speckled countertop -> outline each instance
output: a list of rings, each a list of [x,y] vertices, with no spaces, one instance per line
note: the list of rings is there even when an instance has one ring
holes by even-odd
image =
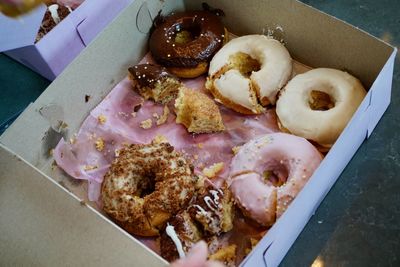
[[[322,203],[282,262],[282,266],[312,266],[316,267],[331,266],[400,266],[400,138],[397,134],[400,123],[400,61],[398,56],[395,65],[391,104],[369,139],[365,141]],[[400,46],[400,0],[373,1],[345,0],[303,0],[305,3],[348,22],[398,47]],[[0,123],[9,118],[39,96],[49,83],[48,81],[0,53]]]

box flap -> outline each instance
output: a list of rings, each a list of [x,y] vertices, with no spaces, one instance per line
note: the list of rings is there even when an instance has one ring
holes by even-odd
[[[1,52],[33,44],[45,13],[46,9],[46,5],[41,5],[36,9],[32,12],[18,18],[10,18],[0,14],[0,36],[3,36],[0,39],[0,52]]]
[[[116,0],[112,1],[106,0],[97,0],[95,1],[85,1],[79,8],[78,12],[74,12],[72,18],[76,24],[76,29],[81,39],[85,46],[87,46],[106,25],[113,19],[118,15],[121,10],[122,10],[132,2],[132,0]]]
[[[56,266],[61,265],[76,266],[165,266],[166,262],[139,242],[114,225],[105,217],[75,197],[65,189],[37,170],[28,163],[0,144],[0,209],[2,216],[0,216],[0,257],[2,265],[17,266],[26,264],[38,266]]]

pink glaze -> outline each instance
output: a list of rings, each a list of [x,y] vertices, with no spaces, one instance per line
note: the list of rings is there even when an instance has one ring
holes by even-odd
[[[230,188],[236,200],[239,204],[244,213],[262,225],[269,226],[275,222],[275,218],[279,218],[306,183],[322,160],[322,156],[313,145],[303,138],[288,134],[282,133],[272,133],[252,140],[241,147],[236,156],[232,159],[229,177]],[[269,180],[264,178],[264,171],[273,172],[273,176],[284,184],[280,186],[274,186]]]
[[[154,113],[161,115],[164,107],[151,101],[145,101],[133,90],[129,79],[125,78],[119,83],[112,90],[99,105],[90,112],[77,134],[75,144],[61,139],[54,152],[54,157],[59,167],[76,179],[84,179],[89,181],[89,199],[95,201],[99,198],[100,188],[104,173],[108,170],[110,164],[115,157],[115,150],[119,148],[125,143],[148,143],[158,135],[164,135],[175,148],[187,154],[194,162],[196,173],[201,173],[203,168],[219,162],[224,162],[225,167],[217,180],[221,181],[228,178],[230,162],[233,156],[232,148],[243,144],[256,137],[270,133],[279,131],[277,127],[275,110],[269,110],[262,115],[252,116],[242,115],[219,105],[226,131],[219,133],[194,135],[187,132],[186,128],[180,124],[176,124],[173,103],[170,103],[170,113],[166,123],[156,127],[156,118],[152,117]],[[205,76],[183,81],[187,87],[205,92]],[[140,122],[151,118],[153,122],[153,127],[149,129],[140,128]],[[105,146],[102,151],[98,151],[95,146],[95,142],[100,137],[104,142]],[[133,108],[141,103],[144,103],[136,115],[132,117]],[[100,115],[105,116],[106,120],[103,124],[97,120]],[[84,166],[95,166],[97,169],[89,170]],[[152,62],[148,56],[141,62]]]

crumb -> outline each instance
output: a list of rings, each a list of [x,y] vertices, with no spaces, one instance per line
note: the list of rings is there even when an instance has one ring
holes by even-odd
[[[49,156],[53,156],[54,152],[54,149],[50,149],[49,152]]]
[[[226,247],[224,247],[220,249],[215,253],[209,256],[210,261],[211,260],[215,260],[220,261],[227,265],[232,265],[234,262],[236,258],[236,250],[237,246],[233,244]]]
[[[255,238],[250,238],[251,247],[253,248],[258,244],[259,240]]]
[[[160,117],[158,113],[153,113],[152,115],[155,119],[159,119],[159,117]]]
[[[156,124],[159,125],[163,124],[167,121],[169,113],[170,113],[170,111],[167,105],[165,105],[163,110],[163,114],[161,116],[157,121]]]
[[[120,151],[120,149],[116,149],[114,150],[115,156],[115,157],[119,157]]]
[[[103,151],[104,147],[105,146],[104,141],[103,139],[99,137],[95,142],[95,146],[96,148],[99,152]]]
[[[91,96],[86,94],[85,97],[85,103],[86,103],[90,100]]]
[[[136,112],[132,112],[131,115],[134,119],[137,115],[137,113]]]
[[[65,129],[69,126],[68,125],[67,123],[63,121],[59,121],[59,126],[60,124],[59,129]]]
[[[94,140],[92,139],[96,138],[96,133],[91,133],[91,135],[90,133],[88,137],[89,139],[90,140]]]
[[[196,160],[200,157],[196,154],[194,156],[195,161]]]
[[[85,165],[84,168],[85,171],[88,171],[93,170],[98,168],[98,166],[89,165]]]
[[[232,148],[232,151],[235,156],[239,151],[241,147],[242,146],[236,146]]]
[[[105,123],[107,119],[105,115],[101,114],[98,116],[98,121],[100,124],[104,124]]]
[[[86,206],[86,202],[83,200],[81,200],[80,203],[82,206]]]
[[[152,127],[152,120],[150,119],[146,119],[148,120],[145,120],[141,122],[140,123],[140,127],[144,129],[148,129]]]
[[[69,139],[70,143],[71,144],[75,144],[76,143],[76,139],[77,138],[73,137]]]
[[[216,163],[208,167],[203,169],[203,174],[209,178],[213,178],[214,177],[224,168],[224,163],[222,162],[218,162],[220,163]]]
[[[157,135],[153,140],[153,141],[155,144],[168,143],[168,141],[166,137],[162,135]]]
[[[198,148],[202,149],[204,147],[203,143],[199,143],[197,144]]]

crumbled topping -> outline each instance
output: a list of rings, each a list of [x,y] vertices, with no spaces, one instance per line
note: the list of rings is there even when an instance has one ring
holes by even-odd
[[[98,116],[98,121],[100,124],[104,124],[105,123],[107,119],[105,115],[101,114]]]
[[[140,123],[140,127],[144,129],[148,129],[152,127],[152,120],[150,119],[146,119],[148,120],[145,120],[141,122]]]
[[[85,165],[84,168],[85,171],[88,171],[93,170],[98,168],[98,166],[94,165]]]
[[[209,178],[212,178],[216,176],[219,172],[223,170],[224,166],[224,163],[222,162],[218,162],[220,163],[216,163],[208,167],[203,169],[203,174]]]
[[[156,123],[157,125],[161,125],[165,123],[167,121],[169,113],[170,113],[170,111],[167,105],[165,105],[163,110],[163,114],[161,116],[157,121]]]
[[[95,142],[95,146],[96,148],[99,152],[103,151],[103,150],[105,146],[104,141],[103,139],[99,137]]]

